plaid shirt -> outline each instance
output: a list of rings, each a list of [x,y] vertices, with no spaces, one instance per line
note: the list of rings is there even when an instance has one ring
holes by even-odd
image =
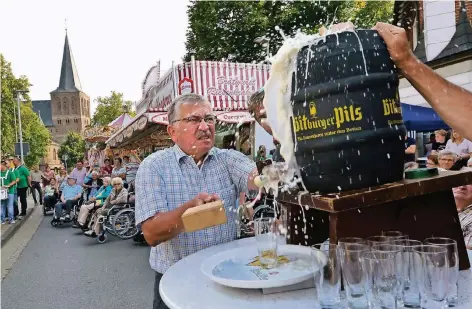
[[[464,237],[465,243],[467,247],[472,247],[472,205],[467,206],[462,212],[459,212],[459,217]]]
[[[252,170],[256,167],[254,162],[241,153],[233,150],[222,150],[215,148],[211,149],[202,166],[198,168],[193,158],[185,154],[176,144],[172,147],[155,153],[146,158],[140,165],[136,178],[136,190],[135,211],[136,223],[139,224],[159,212],[172,211],[202,192],[219,195],[224,202],[228,223],[189,233],[180,233],[177,237],[151,248],[149,261],[152,268],[159,273],[163,273],[172,265],[184,257],[208,247],[234,240],[237,234],[237,221],[236,200],[241,192],[247,192],[247,180]]]

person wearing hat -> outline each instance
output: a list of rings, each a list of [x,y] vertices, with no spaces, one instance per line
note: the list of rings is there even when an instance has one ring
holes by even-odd
[[[57,220],[61,217],[61,219],[66,219],[66,220],[70,219],[70,212],[73,206],[77,205],[78,201],[82,194],[82,187],[76,184],[76,178],[73,176],[68,176],[67,183],[64,187],[60,198],[60,202],[55,205],[55,210],[54,219]],[[63,211],[65,212],[65,217],[62,216]]]

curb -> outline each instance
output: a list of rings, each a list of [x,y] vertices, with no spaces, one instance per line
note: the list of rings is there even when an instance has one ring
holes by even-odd
[[[34,211],[37,206],[32,207],[34,208],[27,209],[26,214],[22,219],[23,220],[17,220],[14,226],[10,228],[1,235],[1,247],[3,247],[12,237],[16,232],[28,219]]]

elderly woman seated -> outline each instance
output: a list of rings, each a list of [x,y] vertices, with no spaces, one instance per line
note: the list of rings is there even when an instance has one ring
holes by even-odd
[[[103,184],[98,190],[94,196],[90,197],[86,203],[81,206],[77,221],[77,226],[83,229],[87,229],[86,222],[89,215],[92,210],[96,207],[101,206],[108,197],[112,191],[111,180],[110,176],[103,178]]]
[[[128,192],[123,186],[123,181],[120,177],[116,177],[112,179],[112,184],[113,188],[110,194],[105,201],[103,206],[96,211],[92,217],[90,224],[90,229],[83,234],[90,237],[95,237],[101,233],[103,228],[101,223],[97,220],[101,216],[106,216],[109,210],[115,205],[123,204],[127,203],[128,199]]]
[[[92,171],[90,175],[90,179],[84,181],[83,188],[85,189],[86,195],[86,200],[90,200],[93,196],[94,198],[98,192],[99,188],[101,188],[103,184],[103,180],[98,178],[99,174],[97,171]]]

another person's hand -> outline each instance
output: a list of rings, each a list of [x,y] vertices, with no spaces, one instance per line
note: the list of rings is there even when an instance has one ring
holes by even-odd
[[[341,23],[332,25],[329,29],[332,32],[336,32],[346,30],[355,30],[355,27],[353,23],[351,22],[344,22],[346,23]],[[323,36],[324,35],[325,35],[327,30],[325,27],[321,27],[319,31],[319,34]]]
[[[379,34],[385,42],[390,55],[392,59],[395,63],[398,68],[402,70],[405,69],[405,65],[410,61],[414,59],[415,57],[412,52],[409,44],[405,30],[403,28],[380,22],[376,22],[378,23],[372,28],[378,31]]]
[[[212,202],[219,200],[220,200],[220,198],[217,194],[199,193],[192,201],[192,207],[193,207],[207,203]]]

